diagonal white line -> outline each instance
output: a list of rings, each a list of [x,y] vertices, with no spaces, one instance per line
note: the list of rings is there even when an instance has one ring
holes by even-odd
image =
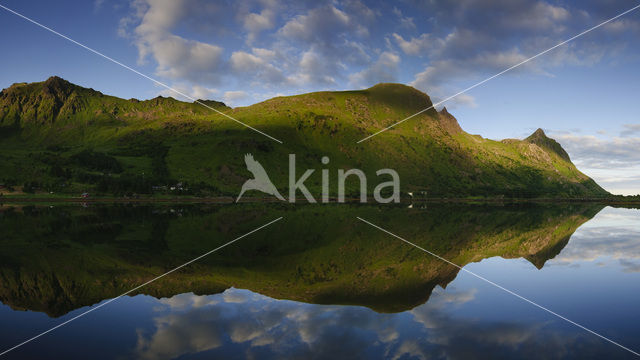
[[[387,127],[356,142],[361,143],[404,122],[433,108],[452,99],[473,89],[520,66],[545,54],[578,38],[602,26],[639,8],[640,8],[640,4],[615,16],[574,36],[564,41],[559,43],[552,47],[537,54],[514,65],[469,87],[434,104]]]
[[[15,11],[0,4],[0,8],[1,8],[22,18],[42,28],[79,46],[114,63],[143,77],[169,90],[211,110],[250,129],[275,141],[282,144],[283,142],[247,124],[200,101],[168,85],[126,65],[94,49],[89,47],[62,34],[30,18]]]
[[[0,353],[0,357],[36,339],[67,324],[96,310],[149,284],[188,265],[213,253],[243,238],[268,226],[282,219],[284,217],[280,217],[259,227],[224,244],[187,262],[134,288],[120,295],[90,309],[51,328]]]
[[[640,353],[639,353],[628,348],[575,322],[555,312],[524,297],[489,280],[448,260],[407,240],[399,236],[394,234],[387,230],[359,217],[356,218],[361,221],[396,238],[451,265],[455,267],[504,291],[547,312],[578,327],[611,343],[635,355],[640,357]]]

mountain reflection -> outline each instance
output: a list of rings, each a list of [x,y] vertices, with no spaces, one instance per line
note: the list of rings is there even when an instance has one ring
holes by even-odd
[[[362,305],[379,312],[397,312],[409,310],[427,302],[435,286],[445,286],[456,277],[458,269],[422,253],[391,237],[356,220],[360,216],[388,229],[458,264],[463,265],[490,257],[525,258],[539,268],[561,251],[577,228],[600,211],[602,206],[593,204],[492,206],[488,205],[433,205],[426,209],[414,209],[367,206],[309,206],[295,207],[265,204],[246,204],[234,206],[203,205],[161,206],[101,205],[88,207],[68,206],[42,207],[2,207],[0,213],[0,301],[14,308],[44,312],[56,318],[82,306],[91,305],[116,296],[162,273],[261,225],[281,215],[283,220],[140,290],[140,294],[174,299],[176,294],[186,293],[230,295],[224,290],[232,287],[247,289],[270,297],[319,304]]]

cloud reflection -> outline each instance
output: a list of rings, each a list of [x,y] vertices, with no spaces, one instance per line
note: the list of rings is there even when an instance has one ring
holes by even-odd
[[[567,247],[555,258],[551,261],[549,265],[568,265],[577,266],[582,262],[594,262],[602,266],[611,265],[620,265],[625,272],[640,272],[640,231],[637,226],[640,221],[640,212],[625,209],[606,208],[591,221],[576,231]]]
[[[221,294],[206,296],[183,294],[159,301],[153,332],[139,331],[135,357],[145,359],[205,357],[280,358],[306,359],[325,358],[392,358],[396,359],[457,358],[478,358],[480,348],[483,356],[507,358],[514,357],[523,358],[560,357],[569,353],[580,342],[579,349],[592,352],[603,344],[585,335],[567,335],[549,326],[550,323],[523,324],[516,322],[491,322],[454,316],[456,308],[474,301],[476,290],[436,289],[429,302],[406,312],[394,314],[381,314],[364,307],[348,306],[315,305],[274,299],[245,290],[231,288]]]

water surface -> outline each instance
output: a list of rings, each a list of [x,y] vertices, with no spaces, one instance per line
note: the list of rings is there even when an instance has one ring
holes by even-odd
[[[399,358],[634,358],[632,354],[355,219],[360,216],[638,352],[640,344],[640,211],[589,204],[553,205],[430,205],[426,208],[359,206],[209,205],[178,206],[91,205],[5,206],[0,208],[0,345],[2,351],[280,216],[284,219],[211,255],[9,353],[5,358],[152,359],[179,358]]]

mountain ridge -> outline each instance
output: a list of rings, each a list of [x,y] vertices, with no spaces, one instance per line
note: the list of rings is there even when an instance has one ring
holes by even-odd
[[[253,127],[285,142],[281,146],[201,105],[160,96],[150,100],[122,99],[73,84],[59,77],[52,77],[43,82],[14,84],[0,93],[0,146],[5,158],[0,165],[5,175],[0,181],[17,185],[35,181],[34,188],[53,191],[90,191],[109,194],[128,192],[145,193],[180,182],[191,184],[196,193],[232,196],[249,176],[239,154],[252,153],[269,172],[279,190],[288,186],[287,154],[298,153],[299,168],[318,168],[321,156],[330,157],[329,170],[358,167],[373,181],[377,169],[393,166],[399,172],[403,181],[403,191],[427,192],[431,196],[581,197],[604,196],[609,194],[576,168],[561,145],[539,129],[526,139],[495,141],[466,133],[446,107],[439,112],[432,108],[376,137],[357,145],[358,140],[432,105],[430,97],[417,89],[401,84],[381,83],[365,90],[325,91],[273,98],[249,106],[232,108],[214,100],[204,100],[207,104]],[[74,160],[81,151],[122,164],[123,174],[113,174]],[[309,189],[318,190],[321,186],[320,179],[309,179]],[[349,182],[347,192],[355,195],[357,182]]]

